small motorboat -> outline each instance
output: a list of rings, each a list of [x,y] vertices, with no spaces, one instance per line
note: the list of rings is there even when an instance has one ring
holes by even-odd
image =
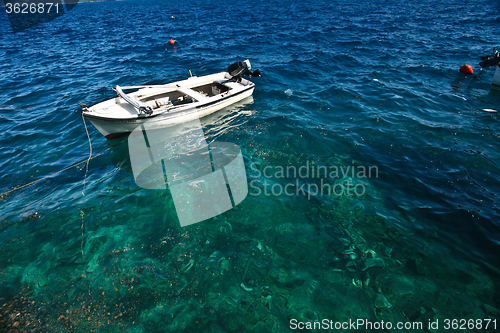
[[[228,71],[199,77],[192,76],[187,79],[163,85],[117,86],[113,89],[118,93],[116,98],[110,99],[90,107],[80,103],[83,116],[91,122],[98,131],[108,139],[117,138],[129,134],[138,126],[147,122],[149,127],[157,125],[159,127],[185,122],[208,115],[223,108],[233,104],[252,95],[256,84],[242,76],[256,77],[261,75],[259,70],[251,71],[251,66],[249,60],[237,62],[228,67]],[[132,92],[124,93],[128,90],[136,90]]]
[[[492,84],[496,86],[500,86],[500,55],[499,51],[494,48],[493,50],[493,54],[482,57],[481,58],[483,61],[478,64],[483,68],[494,67],[496,67],[496,68],[493,79]]]

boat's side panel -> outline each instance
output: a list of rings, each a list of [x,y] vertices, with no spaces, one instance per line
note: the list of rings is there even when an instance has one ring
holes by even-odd
[[[201,118],[214,112],[231,105],[239,101],[252,95],[254,88],[251,88],[228,99],[220,102],[219,103],[198,109],[195,109],[191,112],[183,112],[176,116],[167,113],[153,118],[137,118],[133,120],[107,120],[87,117],[100,133],[109,139],[119,137],[131,132],[143,123],[148,122],[148,127],[153,126],[163,127],[178,123],[185,122],[198,118]]]
[[[196,118],[200,118],[221,109],[231,105],[239,101],[252,95],[255,88],[251,88],[251,89],[245,91],[232,98],[230,98],[226,101],[216,104],[207,108],[203,108],[203,109],[196,113],[197,114]]]
[[[132,131],[142,123],[140,121],[134,122],[128,122],[130,123],[115,121],[117,122],[111,122],[107,120],[98,119],[94,118],[87,118],[98,131],[104,136],[109,139],[116,138],[124,135]]]
[[[142,101],[149,97],[177,90],[188,89],[188,95],[193,94],[199,101],[203,101],[205,97],[189,89],[191,88],[225,78],[225,72],[222,72],[214,74],[198,77],[191,77],[187,79],[162,86],[154,87],[146,87],[125,95],[142,104]],[[120,119],[134,118],[137,116],[138,112],[136,108],[122,98],[116,98],[116,97],[97,104],[89,108],[89,109],[95,117]],[[124,87],[124,89],[128,89],[130,87]]]

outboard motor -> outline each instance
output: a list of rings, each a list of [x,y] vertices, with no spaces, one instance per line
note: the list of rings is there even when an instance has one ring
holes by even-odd
[[[232,76],[232,80],[240,81],[244,74],[245,75],[257,77],[261,77],[262,76],[259,70],[255,70],[253,73],[251,70],[251,65],[249,60],[248,59],[244,61],[239,61],[229,66],[228,70],[228,74]]]
[[[482,57],[481,58],[482,62],[479,63],[479,65],[483,68],[491,67],[494,66],[498,66],[500,63],[500,55],[499,51],[494,48],[493,53],[493,54]]]

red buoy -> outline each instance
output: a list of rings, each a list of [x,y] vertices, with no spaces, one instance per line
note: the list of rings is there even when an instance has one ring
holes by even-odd
[[[473,70],[471,66],[467,64],[460,66],[460,72],[464,74],[469,75],[473,74]]]
[[[174,43],[175,45],[175,41],[172,39],[170,39],[169,44],[173,45]],[[469,67],[470,67],[470,66],[469,65]]]

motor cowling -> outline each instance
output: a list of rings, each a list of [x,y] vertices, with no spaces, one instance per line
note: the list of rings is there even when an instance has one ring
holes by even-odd
[[[244,60],[246,61],[239,61],[235,63],[234,63],[228,67],[228,72],[232,77],[234,79],[240,80],[243,76],[244,75],[258,77],[262,76],[259,70],[257,70],[253,72],[251,70],[251,65],[249,60]]]
[[[244,72],[248,70],[248,67],[246,63],[241,61],[239,61],[229,66],[228,71],[229,74],[234,77],[237,76],[241,76],[245,73]]]

